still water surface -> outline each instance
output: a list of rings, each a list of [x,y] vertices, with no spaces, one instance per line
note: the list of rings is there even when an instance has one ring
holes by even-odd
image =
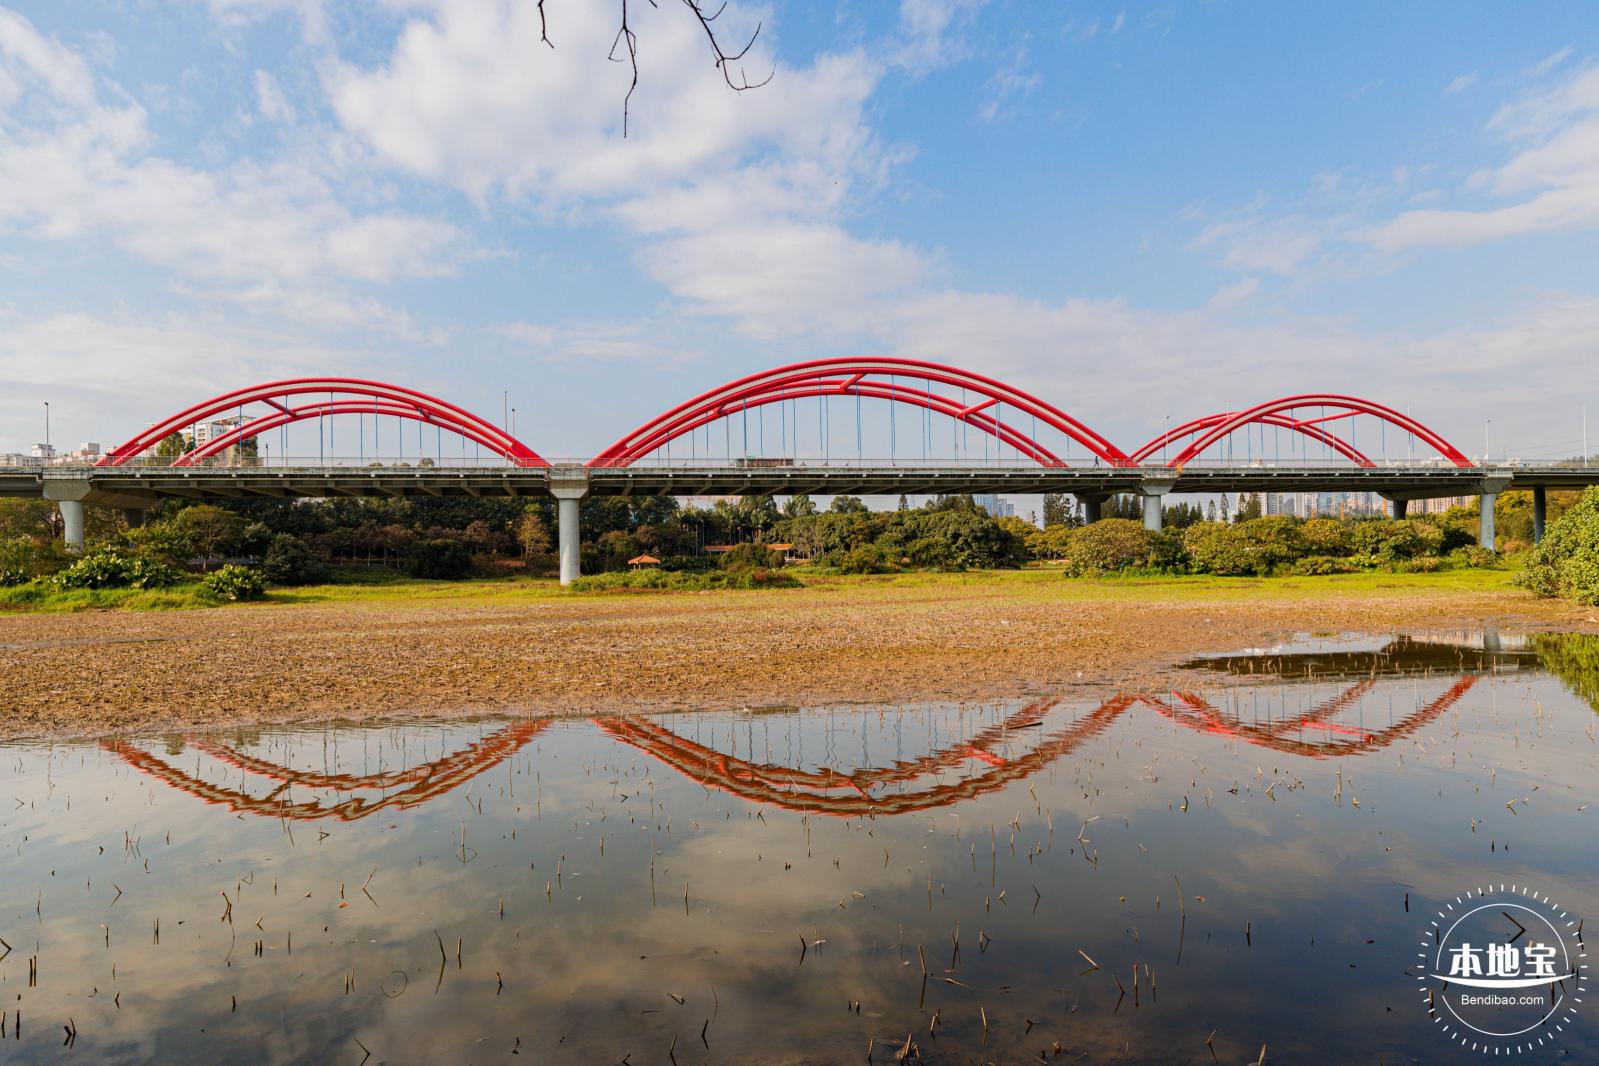
[[[0,1062],[327,1062],[820,1063],[918,1061],[1257,1062],[1383,1062],[1463,1061],[1416,996],[1416,946],[1436,905],[1483,881],[1532,884],[1578,916],[1599,911],[1599,752],[1594,705],[1599,647],[1580,639],[1477,636],[1423,642],[1344,638],[1194,662],[1194,692],[1026,700],[983,707],[782,708],[552,722],[519,720],[251,729],[234,733],[10,745],[0,755]],[[1524,1062],[1599,1060],[1599,1006]]]

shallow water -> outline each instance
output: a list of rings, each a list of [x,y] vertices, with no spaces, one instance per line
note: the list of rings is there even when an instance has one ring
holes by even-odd
[[[1574,915],[1599,914],[1599,758],[1593,642],[1477,635],[1423,643],[1347,637],[1195,662],[1195,691],[970,707],[793,708],[553,722],[495,721],[255,729],[235,733],[6,746],[0,757],[0,901],[1,1061],[408,1062],[865,1062],[894,1062],[910,1038],[923,1061],[1170,1061],[1269,1062],[1434,1062],[1473,1059],[1442,1034],[1417,991],[1417,945],[1439,905],[1484,881],[1533,885]],[[1526,1061],[1599,1057],[1599,1008],[1585,1009]]]

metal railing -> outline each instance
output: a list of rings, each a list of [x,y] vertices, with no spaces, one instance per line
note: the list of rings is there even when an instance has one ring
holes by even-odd
[[[1043,466],[1025,457],[940,459],[932,457],[778,457],[752,455],[728,457],[649,456],[621,466],[593,468],[599,470],[705,470],[774,473],[823,469],[1003,470],[1036,471],[1051,470],[1177,474],[1185,470],[1265,471],[1325,470],[1350,472],[1425,471],[1599,471],[1599,456],[1589,464],[1580,460],[1504,459],[1462,468],[1439,457],[1377,460],[1369,468],[1341,459],[1303,459],[1231,461],[1205,458],[1175,468],[1153,461],[1134,467],[1117,467],[1093,460],[1074,459],[1058,467]],[[175,457],[139,456],[113,466],[99,466],[94,459],[61,459],[0,465],[0,473],[23,475],[63,472],[84,473],[168,469],[194,471],[425,470],[534,470],[499,456],[466,457],[364,456],[277,456],[239,459],[220,456],[178,466]],[[551,467],[584,467],[590,457],[546,457]]]

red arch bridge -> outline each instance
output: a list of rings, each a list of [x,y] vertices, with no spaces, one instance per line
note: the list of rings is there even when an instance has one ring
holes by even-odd
[[[932,361],[885,357],[839,357],[798,363],[739,378],[671,407],[588,459],[551,462],[517,437],[512,416],[495,421],[410,387],[348,377],[291,378],[235,389],[179,410],[95,458],[0,466],[0,495],[41,496],[60,506],[68,545],[82,547],[85,506],[121,507],[133,517],[162,498],[385,496],[548,496],[557,499],[562,581],[577,576],[580,500],[603,495],[907,495],[973,493],[1068,493],[1076,496],[1091,522],[1113,494],[1140,496],[1146,525],[1158,530],[1167,494],[1351,492],[1379,494],[1401,516],[1410,500],[1475,495],[1482,501],[1482,543],[1493,546],[1493,500],[1511,485],[1534,490],[1535,531],[1541,536],[1546,489],[1599,483],[1599,466],[1477,461],[1404,410],[1335,392],[1299,394],[1194,418],[1128,452],[1048,400],[985,375]]]

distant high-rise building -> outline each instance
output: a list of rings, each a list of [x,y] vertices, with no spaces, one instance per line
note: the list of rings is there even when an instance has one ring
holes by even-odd
[[[991,517],[998,518],[1016,515],[1014,505],[997,494],[974,494],[972,498],[974,503],[988,512]]]

